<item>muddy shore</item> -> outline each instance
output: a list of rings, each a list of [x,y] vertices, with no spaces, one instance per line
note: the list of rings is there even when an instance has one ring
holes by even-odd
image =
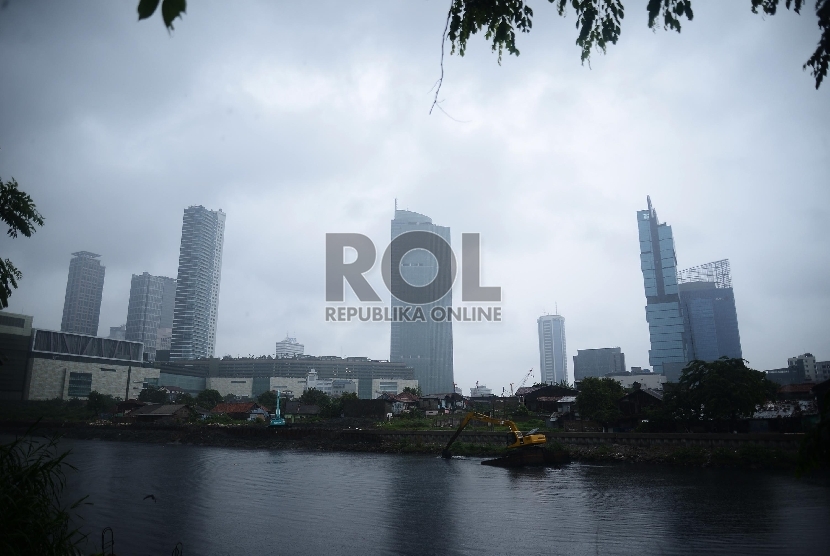
[[[33,429],[36,436],[60,436],[77,439],[194,445],[246,449],[293,449],[315,451],[422,454],[440,454],[444,446],[442,442],[413,431],[410,437],[405,430],[389,434],[371,429],[371,423],[350,423],[339,428],[323,427],[293,427],[277,431],[261,426],[242,425],[237,426],[190,425],[168,426],[149,426],[73,423],[41,423]],[[587,445],[556,439],[548,443],[548,449],[566,452],[571,461],[594,462],[620,462],[704,467],[709,466],[724,466],[773,469],[793,469],[798,457],[796,451],[753,445],[734,447],[680,446],[637,446],[612,442]],[[475,457],[492,457],[505,455],[504,443],[498,433],[492,433],[492,441],[482,442],[480,436],[467,443],[463,437],[453,447],[453,454]],[[0,433],[20,435],[30,429],[33,423],[23,422],[0,422]]]

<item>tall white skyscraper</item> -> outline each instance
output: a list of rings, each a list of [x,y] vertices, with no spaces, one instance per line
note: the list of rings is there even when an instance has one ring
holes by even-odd
[[[560,315],[545,315],[537,318],[539,341],[541,383],[554,384],[564,380],[570,382],[567,369],[567,356],[565,330],[565,318]]]
[[[170,359],[175,360],[205,358],[214,356],[217,320],[225,221],[225,212],[207,210],[201,206],[190,206],[184,212],[174,311]]]

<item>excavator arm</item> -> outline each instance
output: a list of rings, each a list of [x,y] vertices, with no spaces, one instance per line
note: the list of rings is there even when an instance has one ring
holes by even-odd
[[[474,420],[496,425],[506,425],[514,436],[516,440],[508,446],[508,449],[514,449],[518,448],[542,445],[546,443],[546,436],[543,434],[524,434],[517,428],[514,422],[508,420],[493,418],[486,415],[474,412],[469,412],[464,418],[458,428],[449,441],[442,453],[442,457],[447,459],[451,458],[450,448],[467,425]]]

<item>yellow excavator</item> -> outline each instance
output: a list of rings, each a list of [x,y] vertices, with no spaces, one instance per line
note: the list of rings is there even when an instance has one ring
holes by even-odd
[[[509,451],[506,457],[482,462],[483,464],[510,467],[528,465],[537,465],[545,463],[545,456],[540,449],[547,442],[546,435],[536,433],[537,428],[527,433],[522,433],[512,421],[503,419],[493,418],[483,414],[469,411],[442,452],[442,457],[446,459],[452,458],[450,448],[467,425],[474,420],[495,425],[508,426],[515,440],[507,446]]]

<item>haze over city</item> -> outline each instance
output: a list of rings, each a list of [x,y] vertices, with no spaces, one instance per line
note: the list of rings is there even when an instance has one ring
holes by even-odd
[[[466,390],[478,380],[497,392],[540,364],[536,318],[557,311],[566,318],[568,359],[579,349],[620,346],[629,365],[648,366],[649,340],[635,217],[649,194],[662,220],[673,227],[679,269],[729,258],[744,356],[756,370],[784,367],[788,357],[810,351],[820,360],[828,360],[830,243],[826,229],[830,140],[826,83],[819,92],[801,66],[816,45],[815,20],[787,12],[764,20],[740,4],[722,3],[702,6],[680,34],[647,30],[643,14],[630,14],[621,42],[581,67],[572,21],[537,9],[533,34],[519,36],[520,57],[505,57],[500,67],[484,39],[473,38],[465,57],[445,56],[440,109],[428,115],[439,67],[445,5],[436,3],[320,4],[311,18],[306,5],[193,5],[170,36],[159,22],[138,25],[131,5],[58,4],[9,2],[0,13],[0,68],[6,84],[0,110],[0,178],[15,177],[47,220],[32,238],[0,241],[24,276],[10,300],[9,311],[34,315],[36,327],[59,330],[70,254],[84,249],[99,254],[106,271],[99,334],[125,322],[131,274],[176,275],[184,207],[198,204],[227,214],[215,355],[266,355],[289,332],[312,354],[389,358],[389,323],[325,323],[325,233],[360,232],[385,247],[395,206],[430,216],[435,224],[450,227],[456,249],[462,232],[479,232],[482,239],[482,285],[503,287],[503,322],[454,325],[454,380]],[[370,274],[376,291],[388,300],[377,268]]]

